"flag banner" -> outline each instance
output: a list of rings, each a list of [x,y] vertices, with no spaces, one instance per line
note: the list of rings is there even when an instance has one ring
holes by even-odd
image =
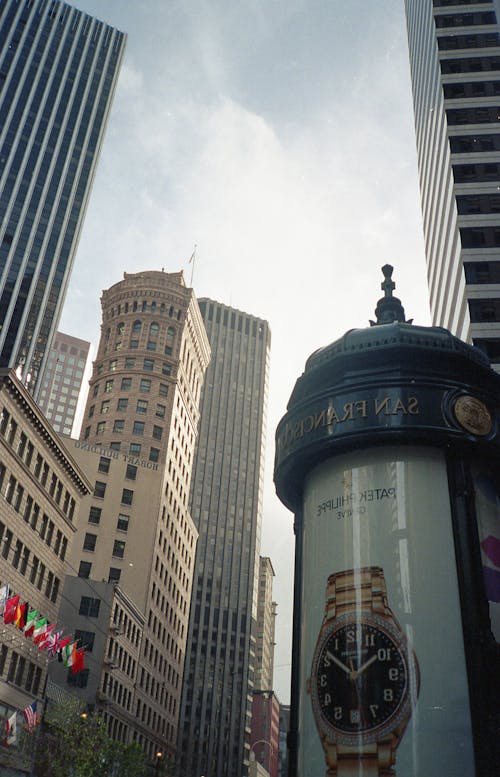
[[[51,624],[46,626],[44,631],[33,637],[33,641],[37,646],[39,650],[44,649],[47,645],[48,640],[50,636],[50,633],[55,629],[55,624]]]
[[[37,707],[37,700],[35,700],[23,710],[23,714],[27,724],[28,728],[30,731],[36,726],[38,722]]]
[[[82,649],[75,650],[71,667],[72,674],[75,674],[84,670],[84,659],[85,651],[82,647]]]
[[[40,617],[35,623],[33,634],[33,640],[36,645],[38,639],[44,634],[48,623],[47,617]]]
[[[10,592],[10,588],[9,584],[5,584],[0,587],[0,616],[4,614],[5,606],[7,600]]]
[[[65,648],[71,644],[72,638],[70,637],[65,637],[59,641],[59,643],[57,647],[57,651],[58,661],[62,663],[65,656]]]
[[[18,604],[15,618],[13,623],[19,630],[23,631],[26,624],[26,620],[28,608],[29,606],[27,601],[22,604]]]
[[[15,744],[17,740],[17,711],[15,711],[6,721],[5,735],[6,733],[5,744],[7,746],[11,746]]]
[[[5,603],[5,607],[3,615],[5,625],[6,624],[13,623],[16,617],[17,613],[17,607],[19,603],[20,599],[19,595],[8,598]]]
[[[37,609],[29,610],[27,615],[24,630],[24,636],[27,638],[33,636],[35,625],[39,614]]]
[[[77,643],[75,641],[74,643],[66,645],[63,649],[62,653],[65,666],[71,667],[73,662],[74,654],[76,651],[76,647]]]

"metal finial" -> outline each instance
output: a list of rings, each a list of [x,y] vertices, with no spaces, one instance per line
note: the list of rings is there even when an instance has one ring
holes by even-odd
[[[384,297],[378,301],[375,312],[377,321],[370,321],[370,326],[392,323],[396,321],[404,323],[411,324],[413,319],[405,321],[405,312],[400,300],[392,295],[396,286],[392,279],[392,273],[394,268],[391,265],[387,264],[382,267],[382,271],[384,275],[384,280],[381,285],[381,288],[384,292]]]

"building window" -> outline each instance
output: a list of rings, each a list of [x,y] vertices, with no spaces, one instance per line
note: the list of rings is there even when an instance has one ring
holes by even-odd
[[[124,556],[126,542],[119,540],[115,540],[114,542],[113,549],[112,553],[113,557],[119,558],[123,558]]]
[[[109,370],[112,371],[116,371],[117,367],[117,359],[112,359],[114,360],[110,360],[109,365]]]
[[[126,398],[119,398],[117,402],[117,411],[122,412],[126,411],[128,406],[128,399]]]
[[[131,389],[132,383],[132,379],[130,378],[122,378],[121,383],[121,390],[124,391],[128,391]]]
[[[144,393],[149,393],[151,389],[151,380],[149,379],[141,379],[140,382],[139,390]]]
[[[129,516],[123,514],[119,514],[117,522],[117,530],[121,531],[126,532],[128,531],[129,521]]]
[[[97,535],[90,533],[86,533],[84,538],[83,549],[87,551],[94,551],[96,545]]]
[[[137,401],[136,412],[139,414],[146,414],[147,412],[148,405],[148,401],[144,400],[139,400]]]
[[[491,299],[483,299],[475,300],[469,299],[470,318],[472,323],[487,322],[500,322],[500,298],[493,298]]]
[[[172,373],[172,369],[171,365],[167,363],[163,363],[162,368],[162,373],[165,375],[170,376]]]
[[[128,489],[124,488],[122,492],[122,496],[121,500],[122,504],[131,505],[132,505],[133,501],[133,494],[134,494],[133,490]]]
[[[106,426],[104,421],[100,421],[102,422],[98,422],[96,428],[96,434],[99,435],[103,435],[105,431],[105,428]]]
[[[165,418],[166,406],[162,404],[157,404],[156,407],[156,411],[155,415],[160,418]]]
[[[151,322],[149,333],[150,333],[150,337],[157,337],[159,333],[159,325],[157,322],[153,322],[152,324]]]
[[[128,358],[125,358],[125,365],[124,363],[125,369],[133,369],[135,366],[135,359],[130,357],[126,357]]]
[[[90,562],[85,561],[81,561],[80,564],[78,573],[78,577],[87,579],[90,577],[92,565]]]
[[[101,414],[106,414],[109,412],[110,406],[110,400],[103,400],[101,404]]]
[[[114,421],[113,432],[120,433],[122,433],[124,429],[124,419],[118,419]]]
[[[137,349],[139,346],[139,340],[137,339],[131,339],[129,343],[130,350],[131,349]]]
[[[113,389],[113,385],[114,381],[113,379],[107,379],[105,383],[105,391],[106,393],[110,393]]]
[[[131,464],[127,464],[126,472],[125,477],[126,479],[135,480],[136,480],[138,467]]]
[[[121,448],[121,444],[122,443],[114,441],[116,442],[111,442],[109,446],[111,450],[119,452]]]
[[[101,519],[102,509],[98,507],[91,506],[89,511],[89,515],[88,522],[97,525],[99,524]]]
[[[131,443],[129,446],[129,454],[132,456],[139,456],[141,451],[141,444],[135,443]]]
[[[121,569],[113,567],[111,567],[109,571],[108,582],[111,582],[118,583],[120,579],[121,575]]]
[[[103,456],[101,456],[99,461],[98,470],[100,472],[105,473],[109,473],[110,466],[110,462],[111,462],[110,458]]]
[[[153,435],[152,435],[154,439],[160,440],[162,437],[163,428],[159,426],[155,425],[153,427]]]
[[[147,342],[147,350],[150,351],[156,351],[156,349],[157,345],[155,341],[151,341],[151,340]]]
[[[91,405],[89,409],[89,418],[93,417],[95,409],[95,405]]]
[[[78,649],[84,648],[87,653],[92,653],[94,644],[95,636],[95,632],[83,630],[75,629],[74,635],[75,641],[78,641]]]
[[[94,491],[94,495],[95,497],[104,498],[106,490],[106,483],[100,481],[96,481]]]
[[[168,385],[163,383],[160,383],[159,388],[159,395],[162,396],[167,396],[168,394]]]
[[[74,674],[70,668],[67,677],[67,684],[75,688],[86,688],[88,683],[89,669],[84,669]]]
[[[145,358],[143,364],[143,369],[146,371],[153,371],[154,367],[154,360]]]
[[[158,462],[160,450],[157,448],[151,447],[150,450],[149,456],[149,460],[153,462]]]
[[[79,614],[89,617],[98,617],[100,608],[100,599],[82,596],[80,601]]]
[[[142,323],[140,320],[137,320],[133,322],[132,328],[132,332],[135,334],[141,333]]]
[[[133,434],[138,435],[142,435],[144,434],[145,424],[144,422],[134,421],[133,428]]]

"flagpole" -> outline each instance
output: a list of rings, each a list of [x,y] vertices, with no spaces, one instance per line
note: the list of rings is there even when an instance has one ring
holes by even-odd
[[[196,245],[195,243],[193,252],[189,261],[189,263],[192,263],[191,274],[190,283],[190,287],[193,288],[193,279],[195,263],[196,255],[197,243]]]

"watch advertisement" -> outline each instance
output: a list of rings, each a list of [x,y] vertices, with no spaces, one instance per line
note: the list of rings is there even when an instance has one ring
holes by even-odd
[[[481,554],[482,568],[485,594],[489,604],[490,624],[491,630],[496,642],[500,644],[500,473],[498,467],[487,464],[476,464],[473,468],[473,475],[475,495],[475,505],[478,524],[478,531]]]
[[[440,450],[414,447],[386,447],[337,456],[314,467],[304,484],[301,611],[301,646],[298,763],[299,777],[397,776],[402,777],[474,777],[472,734],[446,464]]]

